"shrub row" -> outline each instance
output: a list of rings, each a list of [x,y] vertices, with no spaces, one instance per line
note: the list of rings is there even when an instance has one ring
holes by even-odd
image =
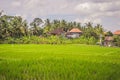
[[[74,39],[68,39],[64,37],[63,39],[63,37],[55,36],[44,37],[32,36],[31,37],[25,36],[27,37],[17,38],[12,38],[10,37],[4,40],[0,40],[0,43],[3,44],[94,44],[98,41],[93,37],[87,38],[84,38],[82,35],[80,38]]]

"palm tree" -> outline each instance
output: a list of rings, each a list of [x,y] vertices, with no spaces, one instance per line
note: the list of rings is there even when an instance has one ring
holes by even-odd
[[[42,30],[41,30],[40,26],[43,22],[42,19],[38,18],[36,18],[33,20],[34,21],[29,24],[32,26],[31,29],[32,35],[37,35],[38,36],[42,34]]]
[[[51,24],[49,19],[46,19],[45,21],[44,34],[47,34],[50,30],[51,32]]]
[[[9,37],[10,33],[9,35],[9,23],[8,19],[9,21],[9,16],[4,15],[0,17],[0,38],[4,38],[3,39],[7,37]]]

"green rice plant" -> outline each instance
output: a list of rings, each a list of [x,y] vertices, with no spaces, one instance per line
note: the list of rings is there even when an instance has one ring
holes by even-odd
[[[119,48],[109,47],[104,47],[92,45],[72,44],[64,44],[60,45],[56,44],[53,45],[49,44],[24,44],[1,44],[0,47],[0,80],[119,80],[120,78],[120,69],[120,50]]]

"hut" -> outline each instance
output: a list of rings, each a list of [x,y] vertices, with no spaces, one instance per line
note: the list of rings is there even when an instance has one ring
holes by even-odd
[[[110,46],[108,47],[113,46],[113,40],[114,40],[112,36],[106,36],[104,40],[104,46]]]
[[[68,33],[67,31],[66,36],[68,38],[79,38],[82,33],[82,31],[81,30],[77,28],[75,28],[71,29]]]
[[[57,28],[55,29],[49,33],[52,35],[60,35],[64,34],[64,32],[62,28]]]

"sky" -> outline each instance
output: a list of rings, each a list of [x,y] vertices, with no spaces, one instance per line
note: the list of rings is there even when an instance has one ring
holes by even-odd
[[[33,20],[34,18],[38,17],[44,19],[45,19],[49,18],[50,20],[57,19],[64,19],[68,21],[74,21],[79,22],[83,24],[87,22],[91,22],[95,24],[102,24],[103,26],[106,30],[110,30],[114,32],[116,30],[120,30],[120,0],[0,0],[0,10],[4,10],[4,13],[8,15],[19,16],[21,16],[29,22]]]

